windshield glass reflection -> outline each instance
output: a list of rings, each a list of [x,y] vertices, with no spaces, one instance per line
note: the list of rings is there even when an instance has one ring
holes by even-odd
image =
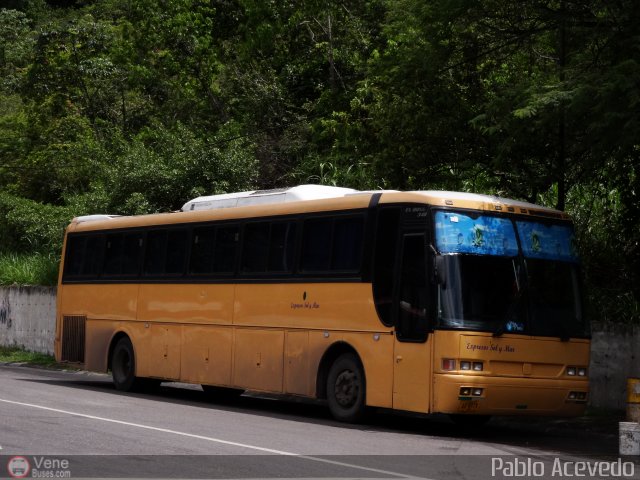
[[[471,216],[461,212],[448,211],[435,213],[435,241],[438,251],[436,264],[438,272],[438,325],[443,328],[460,328],[492,332],[497,336],[507,332],[541,336],[554,336],[564,339],[589,336],[588,324],[583,317],[579,275],[579,266],[572,226],[568,223],[547,223],[521,220],[513,221],[505,217],[482,215]]]

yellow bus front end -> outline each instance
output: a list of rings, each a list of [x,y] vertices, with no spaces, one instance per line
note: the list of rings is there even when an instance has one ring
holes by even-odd
[[[580,287],[579,264],[573,242],[573,228],[567,220],[490,214],[462,210],[438,210],[433,213],[434,237],[433,275],[436,285],[433,292],[436,305],[433,345],[433,384],[432,411],[453,414],[501,415],[519,414],[571,416],[583,414],[588,398],[589,330],[583,314]]]
[[[583,413],[588,398],[588,378],[589,340],[577,339],[564,342],[557,338],[527,337],[508,335],[496,338],[490,334],[478,332],[467,332],[437,331],[434,340],[433,411],[451,414],[506,415],[523,414],[553,416],[577,416]]]

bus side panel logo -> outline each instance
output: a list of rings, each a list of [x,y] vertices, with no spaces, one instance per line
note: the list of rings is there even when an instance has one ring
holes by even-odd
[[[7,470],[10,476],[14,478],[25,478],[29,473],[31,469],[29,462],[26,457],[20,456],[15,456],[10,458],[7,464]]]

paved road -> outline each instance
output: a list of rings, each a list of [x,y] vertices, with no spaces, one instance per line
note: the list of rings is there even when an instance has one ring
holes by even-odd
[[[71,459],[72,476],[219,478],[401,478],[409,476],[427,478],[491,478],[491,467],[501,466],[494,458],[538,459],[548,465],[558,456],[567,459],[578,457],[594,460],[617,453],[617,438],[612,435],[548,428],[554,424],[497,419],[476,430],[457,427],[443,417],[420,417],[377,412],[365,425],[344,425],[331,419],[325,407],[316,403],[267,398],[256,395],[246,395],[231,403],[216,403],[206,398],[200,387],[165,384],[156,394],[123,394],[114,390],[109,376],[83,372],[65,372],[5,365],[0,367],[0,459],[4,463],[13,455],[24,455],[33,464],[40,459]],[[4,465],[0,464],[0,477],[6,474]]]

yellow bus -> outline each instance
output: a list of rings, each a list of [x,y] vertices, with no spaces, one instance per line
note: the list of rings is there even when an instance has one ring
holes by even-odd
[[[200,384],[215,395],[234,395],[247,390],[325,399],[334,418],[344,421],[358,421],[369,406],[425,413],[442,412],[464,421],[511,414],[580,416],[588,401],[589,327],[582,310],[578,257],[575,250],[572,223],[565,213],[533,204],[485,195],[438,191],[397,192],[393,191],[366,192],[321,186],[300,186],[289,189],[250,192],[197,198],[174,213],[119,217],[99,215],[75,218],[66,230],[58,290],[55,350],[57,361],[83,362],[87,370],[112,373],[116,388],[127,392],[161,380]]]

